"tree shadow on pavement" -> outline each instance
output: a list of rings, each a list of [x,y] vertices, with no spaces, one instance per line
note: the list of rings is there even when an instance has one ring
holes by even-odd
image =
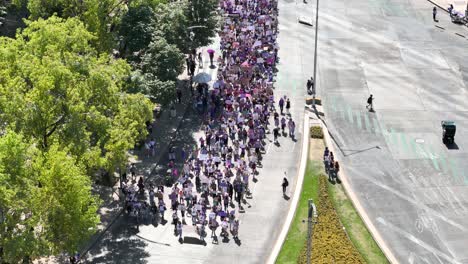
[[[128,224],[124,217],[120,217],[118,220],[105,235],[97,246],[89,251],[86,257],[86,263],[126,263],[149,263],[144,259],[149,257],[148,253],[145,249],[147,243],[136,237],[134,228]]]
[[[203,117],[195,112],[193,108],[189,108],[186,113],[175,135],[169,139],[171,146],[175,147],[175,151],[176,155],[175,165],[179,172],[179,177],[182,173],[183,165],[188,156],[194,149],[197,145],[197,139],[194,137],[196,132],[199,132],[203,123]],[[158,165],[151,175],[151,179],[153,183],[160,184],[164,177],[167,173],[168,167],[170,161],[167,150],[162,156]],[[182,149],[185,153],[185,159],[182,158]]]

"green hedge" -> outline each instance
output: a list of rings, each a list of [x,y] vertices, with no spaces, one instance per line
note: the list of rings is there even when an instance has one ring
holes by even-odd
[[[322,139],[323,137],[323,131],[321,127],[319,126],[313,126],[310,128],[310,132],[311,138]]]

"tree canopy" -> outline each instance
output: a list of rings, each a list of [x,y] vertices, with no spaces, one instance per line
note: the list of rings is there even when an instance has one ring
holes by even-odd
[[[10,131],[0,138],[0,209],[2,218],[0,222],[0,244],[3,248],[3,260],[7,262],[16,263],[27,257],[31,259],[40,256],[60,253],[64,251],[73,252],[95,232],[99,218],[96,214],[98,207],[98,199],[91,194],[91,182],[83,167],[78,165],[75,159],[54,145],[48,151],[41,153],[36,147],[26,143],[25,137]]]
[[[19,18],[30,17],[14,27],[8,26],[10,35],[16,34],[14,38],[0,37],[0,249],[2,261],[17,263],[25,258],[29,259],[66,252],[75,252],[95,231],[100,218],[97,214],[99,199],[91,193],[91,183],[97,172],[105,171],[109,174],[123,169],[128,161],[128,151],[147,136],[146,122],[151,121],[153,105],[151,100],[165,105],[175,98],[177,78],[183,70],[184,54],[195,48],[209,44],[216,31],[216,0],[169,1],[165,0],[12,0],[7,9],[0,6],[0,23],[8,10],[8,16],[17,9]]]
[[[88,44],[96,37],[85,29],[83,23],[74,18],[66,20],[53,16],[47,20],[40,19],[30,23],[24,31],[18,34],[16,39],[0,38],[0,72],[3,77],[0,81],[0,109],[0,120],[4,127],[23,133],[25,137],[36,142],[45,150],[55,143],[67,149],[81,161],[86,161],[87,169],[114,168],[122,164],[113,164],[106,156],[123,156],[127,150],[115,148],[114,144],[132,147],[138,141],[146,137],[145,122],[152,118],[152,108],[150,102],[141,95],[125,95],[123,87],[130,71],[129,65],[123,60],[114,58],[105,54],[100,54]],[[113,137],[114,133],[125,135],[130,129],[133,131],[126,137]],[[130,108],[134,110],[130,119],[128,112]],[[138,104],[133,104],[140,99]]]

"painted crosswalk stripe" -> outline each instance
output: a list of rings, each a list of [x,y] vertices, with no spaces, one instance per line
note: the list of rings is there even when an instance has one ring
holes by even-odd
[[[369,117],[367,113],[365,113],[364,116],[365,124],[367,132],[368,131],[373,132],[370,122]]]
[[[374,126],[374,130],[376,134],[382,133],[386,133],[384,132],[382,131],[386,131],[382,128],[384,127],[383,123],[381,126],[379,123],[377,119],[378,118],[373,117],[375,118],[372,118],[372,119]]]
[[[336,96],[331,96],[330,99],[333,112],[337,112],[337,100]]]
[[[433,165],[436,170],[440,171],[439,162],[438,164],[437,158],[434,152],[433,151],[431,146],[428,146],[427,148],[427,152],[429,156],[429,159],[432,161]]]
[[[394,146],[398,147],[398,140],[397,135],[394,129],[395,128],[390,128],[389,138],[391,142]]]
[[[414,139],[411,139],[409,144],[412,152],[415,156],[416,154],[416,158],[420,158],[420,154],[421,154],[419,150],[419,148],[416,143]]]
[[[362,122],[361,118],[360,113],[359,111],[356,111],[356,115],[357,125],[359,129],[362,129]]]
[[[337,110],[341,112],[341,116],[344,122],[345,120],[346,122],[346,113],[344,105],[340,104],[342,105],[337,106],[339,107],[339,110]]]
[[[439,158],[439,162],[441,166],[440,167],[443,172],[448,172],[449,174],[449,167],[447,163],[448,163],[448,161],[447,157],[446,157],[441,154],[440,154]]]
[[[405,133],[400,133],[400,138],[403,148],[406,154],[407,153],[410,151],[409,145],[407,141],[407,138]]]
[[[347,105],[348,120],[352,125],[354,123],[352,109],[348,106]]]

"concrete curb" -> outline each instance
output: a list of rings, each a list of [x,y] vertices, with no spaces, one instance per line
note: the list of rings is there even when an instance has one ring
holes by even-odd
[[[271,264],[275,263],[283,244],[285,240],[293,219],[295,215],[296,210],[299,200],[302,189],[303,181],[305,174],[308,157],[309,141],[309,114],[305,113],[304,117],[303,140],[302,148],[301,153],[301,158],[298,173],[298,179],[295,188],[294,193],[286,219],[283,225],[280,233],[278,237],[266,263]]]
[[[340,179],[345,191],[347,195],[351,200],[359,215],[370,232],[373,238],[383,252],[389,262],[394,264],[399,263],[386,243],[383,239],[378,231],[370,219],[354,192],[349,183],[346,175],[344,166],[342,166],[340,174]],[[324,121],[320,119],[326,145],[330,150],[336,153],[340,153],[336,149],[334,145],[330,135],[327,126],[322,122]]]
[[[448,13],[448,10],[444,7],[443,7],[438,3],[432,0],[427,0],[427,1],[436,6],[440,9],[441,9]]]

